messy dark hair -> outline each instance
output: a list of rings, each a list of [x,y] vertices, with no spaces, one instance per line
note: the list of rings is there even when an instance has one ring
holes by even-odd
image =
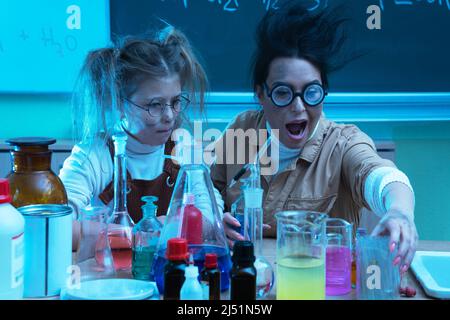
[[[316,67],[320,72],[324,88],[328,91],[329,84],[328,75],[346,64],[349,59],[344,58],[342,50],[347,38],[343,26],[349,20],[341,16],[344,7],[340,7],[333,10],[328,8],[317,11],[311,11],[300,1],[284,1],[275,9],[269,10],[259,23],[256,34],[256,48],[253,58],[252,68],[253,78],[253,87],[256,92],[257,86],[262,86],[268,75],[271,62],[275,59],[281,57],[292,57],[305,59]]]

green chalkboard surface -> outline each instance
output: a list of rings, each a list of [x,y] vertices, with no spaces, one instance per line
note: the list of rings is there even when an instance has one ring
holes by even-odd
[[[110,41],[109,18],[109,0],[0,0],[0,92],[13,93],[68,93],[72,92],[77,75],[86,55],[90,50],[107,45]]]
[[[346,14],[351,20],[348,25],[350,48],[367,53],[331,76],[331,91],[338,92],[450,92],[450,0],[291,0],[304,2],[312,10],[319,10],[327,6],[332,7],[342,4],[346,6]],[[181,29],[186,33],[201,56],[208,73],[212,90],[218,92],[244,92],[251,91],[250,60],[254,47],[254,33],[257,22],[268,8],[277,6],[277,0],[153,0],[149,1],[133,0],[110,0],[112,37],[145,33],[158,17]],[[368,30],[367,21],[370,16],[366,11],[371,4],[380,7],[381,29]]]

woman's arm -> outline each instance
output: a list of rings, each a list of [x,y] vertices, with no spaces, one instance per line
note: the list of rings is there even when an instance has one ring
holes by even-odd
[[[390,235],[390,250],[392,251],[398,248],[397,256],[394,260],[394,265],[400,265],[402,274],[407,271],[413,259],[417,247],[418,235],[414,221],[414,195],[409,186],[401,182],[393,182],[385,186],[382,192],[382,199],[386,212],[378,224],[374,229],[372,233],[373,236],[380,235]]]

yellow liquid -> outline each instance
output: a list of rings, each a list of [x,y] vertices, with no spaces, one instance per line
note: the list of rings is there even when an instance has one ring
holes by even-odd
[[[277,261],[277,300],[321,300],[325,299],[325,266],[324,259],[320,259],[302,256],[289,256]]]

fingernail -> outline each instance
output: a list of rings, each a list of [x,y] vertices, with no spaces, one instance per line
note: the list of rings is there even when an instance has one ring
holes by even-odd
[[[400,257],[396,257],[394,260],[394,266],[399,264],[401,259]]]
[[[390,252],[393,252],[395,248],[396,245],[395,242],[392,242],[390,246]]]
[[[408,266],[407,265],[403,265],[402,269],[401,270],[402,273],[406,273],[407,269],[408,271]]]

